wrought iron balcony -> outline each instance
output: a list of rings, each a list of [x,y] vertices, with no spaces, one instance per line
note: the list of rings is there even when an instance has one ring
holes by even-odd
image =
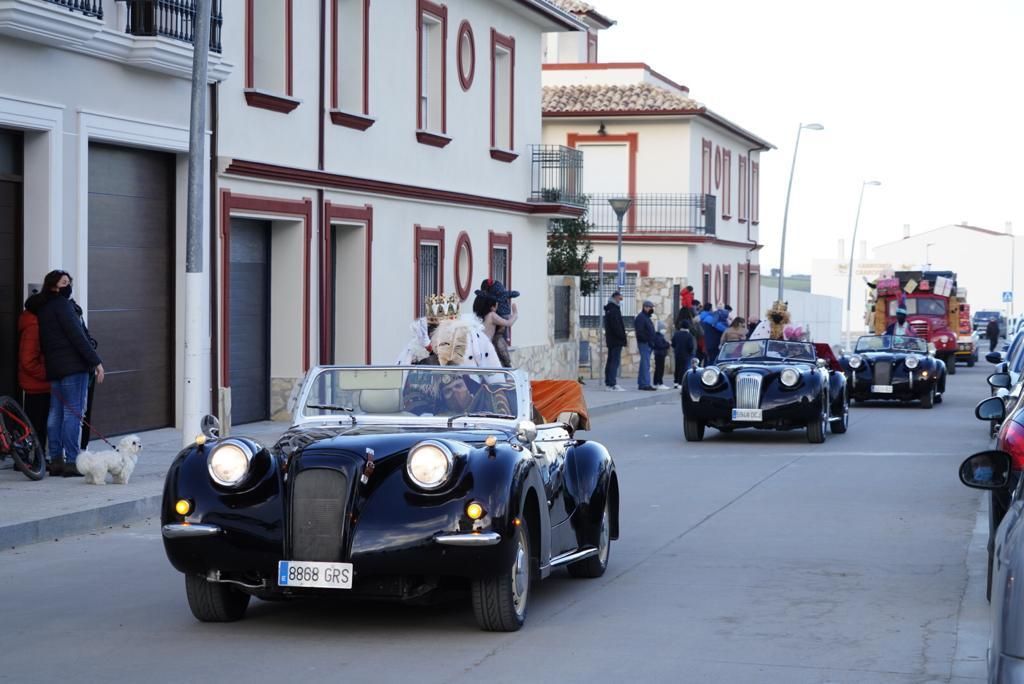
[[[47,0],[49,3],[64,7],[70,11],[77,12],[89,17],[94,17],[98,19],[103,19],[103,4],[102,0]]]
[[[712,195],[690,194],[644,194],[632,195],[618,194],[593,194],[589,196],[589,207],[588,220],[592,225],[590,234],[616,234],[618,229],[617,218],[608,201],[613,198],[628,197],[633,201],[623,219],[623,234],[698,235],[714,235],[716,231],[716,197]]]
[[[560,145],[531,145],[532,180],[530,202],[551,203],[580,206],[585,202],[581,192],[582,186],[583,156],[581,151]]]
[[[128,17],[126,29],[127,33],[138,36],[161,36],[191,44],[194,40],[194,28],[196,9],[196,0],[127,0]],[[222,8],[222,0],[212,0],[211,12],[210,51],[221,53],[221,29],[223,21]]]

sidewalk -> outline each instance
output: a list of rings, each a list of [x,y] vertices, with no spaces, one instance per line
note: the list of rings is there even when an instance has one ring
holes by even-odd
[[[158,515],[166,470],[182,447],[181,431],[170,428],[140,433],[144,447],[130,482],[126,485],[87,486],[81,478],[48,477],[38,482],[32,482],[19,472],[13,471],[10,458],[0,463],[0,548],[7,548],[80,534]],[[605,392],[600,379],[589,379],[583,389],[592,418],[598,423],[601,416],[626,408],[680,401],[677,391],[642,392],[634,389],[621,392]],[[287,427],[287,423],[266,421],[234,428],[234,432],[253,438],[268,446],[272,445]],[[100,442],[93,442],[94,449],[105,445]]]

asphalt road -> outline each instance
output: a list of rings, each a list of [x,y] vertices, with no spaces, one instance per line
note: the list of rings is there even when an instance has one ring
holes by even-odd
[[[194,681],[505,682],[968,682],[984,675],[984,595],[976,577],[984,561],[975,532],[981,495],[960,485],[955,472],[963,456],[988,446],[985,429],[970,410],[986,391],[987,368],[980,367],[952,376],[946,401],[932,410],[898,406],[853,408],[850,431],[819,445],[808,444],[803,433],[738,432],[727,436],[710,429],[703,444],[684,443],[678,402],[623,411],[601,419],[589,436],[608,444],[618,464],[622,491],[622,539],[613,544],[609,572],[598,580],[572,580],[563,571],[535,588],[526,627],[514,635],[479,632],[467,600],[427,608],[375,603],[253,603],[244,622],[202,625],[192,618],[185,601],[183,579],[165,560],[156,522],[0,552],[0,602],[6,638],[0,680],[15,682],[190,682]]]

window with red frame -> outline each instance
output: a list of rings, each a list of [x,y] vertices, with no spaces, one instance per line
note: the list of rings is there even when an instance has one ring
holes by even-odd
[[[415,296],[417,317],[425,316],[425,297],[435,294],[443,294],[444,252],[444,227],[426,228],[415,225],[415,252],[414,256],[416,287]]]
[[[587,63],[598,63],[598,37],[597,32],[589,31],[587,37]]]
[[[246,0],[246,9],[249,19],[247,34],[246,88],[271,94],[292,96],[292,0]]]
[[[702,173],[701,192],[706,195],[712,193],[712,141],[707,139],[702,139]]]
[[[748,217],[747,212],[748,209],[747,204],[748,200],[747,195],[748,182],[747,175],[747,157],[742,155],[738,159],[738,190],[739,194],[738,201],[738,222],[746,222]]]
[[[442,134],[446,134],[446,73],[447,7],[425,0],[419,0],[420,15],[418,37],[419,61],[419,70],[417,78],[417,91],[418,99],[417,126],[418,130]]]
[[[751,221],[754,225],[759,223],[759,162],[751,162]]]
[[[732,211],[731,206],[731,151],[722,147],[722,168],[721,191],[721,215],[723,219],[727,219],[731,218]]]
[[[710,264],[704,264],[702,267],[702,284],[701,303],[702,305],[711,301],[712,293],[712,269]]]
[[[334,0],[334,23],[332,29],[332,46],[333,74],[331,105],[332,109],[354,114],[369,115],[368,88],[368,51],[370,0]]]
[[[513,37],[503,35],[491,29],[491,75],[492,79],[491,96],[491,148],[498,150],[512,151],[514,147],[514,81],[515,59],[515,41]]]

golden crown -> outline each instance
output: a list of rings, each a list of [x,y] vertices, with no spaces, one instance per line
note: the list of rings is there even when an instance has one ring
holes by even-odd
[[[454,319],[459,316],[460,306],[460,302],[458,298],[455,294],[443,295],[445,294],[433,294],[426,297],[425,302],[425,306],[426,316],[429,321],[437,321],[447,319]]]

